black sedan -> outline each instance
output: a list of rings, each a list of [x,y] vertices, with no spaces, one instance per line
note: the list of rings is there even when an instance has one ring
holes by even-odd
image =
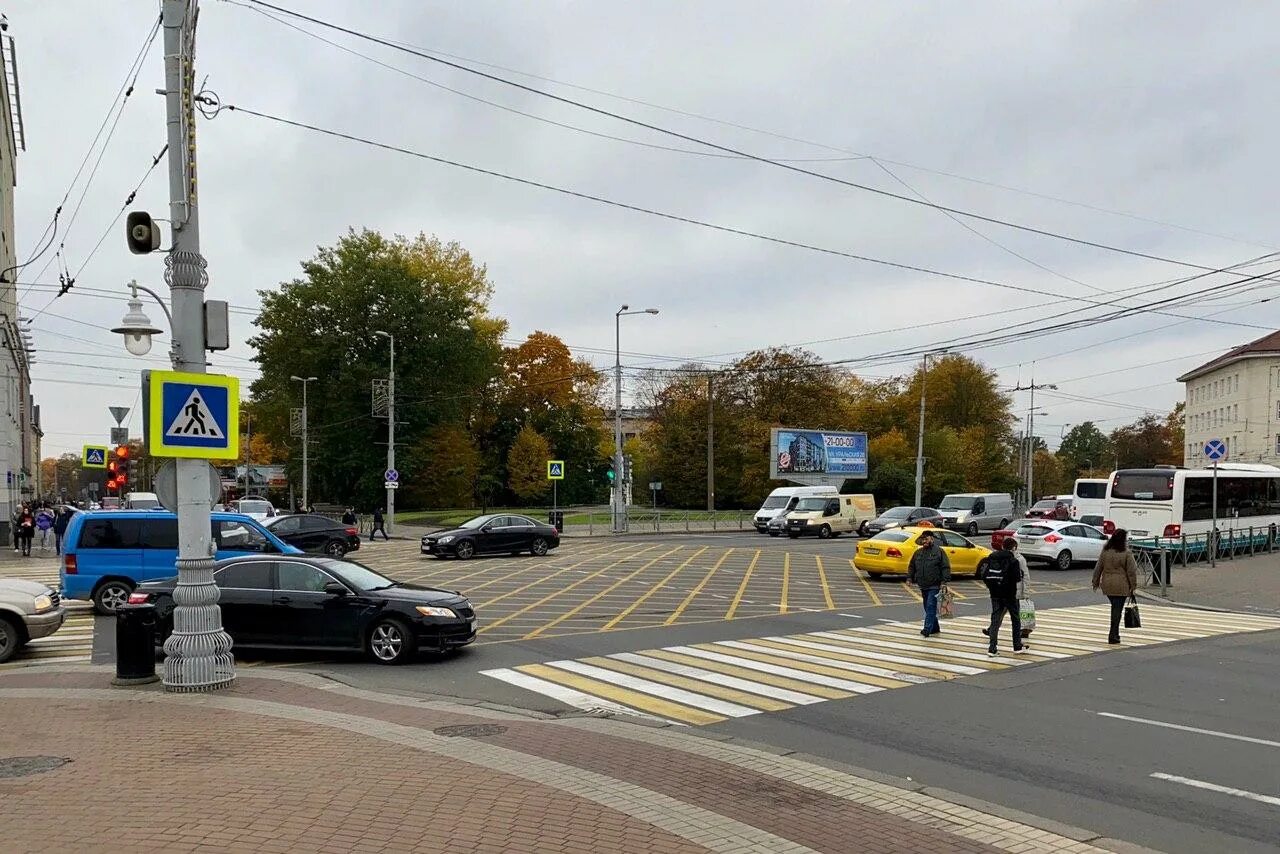
[[[866,536],[873,536],[885,530],[909,526],[918,526],[924,523],[936,527],[943,527],[943,520],[939,511],[933,508],[904,506],[888,510],[876,518],[863,523],[859,529],[859,534]]]
[[[358,528],[317,514],[299,514],[283,516],[274,516],[263,521],[263,525],[284,542],[308,553],[328,555],[334,557],[342,557],[345,553],[360,549],[360,540]]]
[[[560,536],[555,527],[519,515],[501,514],[488,514],[471,519],[457,528],[429,534],[421,538],[421,553],[442,558],[452,556],[464,560],[479,554],[506,554],[517,555],[525,551],[539,557],[560,545]]]
[[[213,578],[219,589],[223,626],[238,647],[309,650],[313,651],[361,651],[382,664],[400,664],[410,660],[418,649],[443,652],[472,643],[476,636],[476,617],[471,603],[457,592],[396,582],[350,560],[273,555],[271,559],[243,557],[218,562]],[[172,632],[173,594],[177,578],[141,583],[132,594],[126,607],[153,604],[156,608],[159,644]]]

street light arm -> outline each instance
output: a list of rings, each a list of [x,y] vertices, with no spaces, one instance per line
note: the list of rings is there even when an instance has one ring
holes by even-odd
[[[139,290],[140,290],[152,296],[161,308],[169,324],[170,331],[174,328],[172,316],[167,306],[162,298],[153,290],[144,286],[140,285],[135,281],[131,281],[130,286],[133,292],[135,299]]]

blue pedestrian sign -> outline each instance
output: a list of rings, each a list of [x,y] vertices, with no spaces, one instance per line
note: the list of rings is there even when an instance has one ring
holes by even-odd
[[[107,465],[108,448],[106,446],[84,445],[82,455],[82,467],[89,468],[105,469]],[[9,481],[12,482],[11,476]]]
[[[1218,461],[1227,458],[1227,447],[1223,440],[1219,439],[1212,439],[1207,441],[1204,447],[1204,456],[1211,461]]]
[[[389,469],[384,472],[385,481],[388,483],[394,483],[398,482],[399,475],[397,470],[393,469]]]
[[[234,459],[239,455],[239,381],[235,377],[205,374],[162,371],[154,371],[149,373],[147,446],[152,456],[215,459]]]
[[[565,464],[563,460],[547,460],[547,478],[552,481],[563,480],[565,476]]]

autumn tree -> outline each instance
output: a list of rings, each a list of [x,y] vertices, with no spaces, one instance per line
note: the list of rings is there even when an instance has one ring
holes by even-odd
[[[509,487],[516,497],[522,501],[540,498],[550,492],[550,484],[546,476],[546,465],[552,454],[550,442],[527,423],[520,430],[511,446],[507,456],[507,474]]]
[[[1118,428],[1111,433],[1110,442],[1116,465],[1121,468],[1146,467],[1157,465],[1180,465],[1185,457],[1182,448],[1184,441],[1181,408],[1180,404],[1169,415],[1162,417],[1152,414],[1145,415],[1128,425]]]
[[[401,490],[411,506],[441,508],[469,508],[475,505],[478,481],[481,477],[481,454],[473,438],[467,430],[455,423],[445,423],[436,426],[409,448],[406,470],[413,471],[415,476],[404,481]]]
[[[1071,428],[1062,439],[1057,454],[1066,472],[1076,477],[1083,476],[1097,468],[1109,467],[1112,457],[1109,439],[1092,421],[1086,421]]]

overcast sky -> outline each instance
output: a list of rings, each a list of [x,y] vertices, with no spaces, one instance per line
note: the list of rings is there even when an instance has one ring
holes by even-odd
[[[748,160],[675,152],[592,136],[469,100],[332,47],[238,5],[203,0],[196,73],[226,102],[629,204],[841,251],[1006,283],[1034,293],[956,281],[757,240],[605,206],[233,113],[198,122],[202,246],[211,274],[208,296],[247,308],[350,226],[458,240],[490,269],[494,312],[509,320],[512,339],[543,328],[603,366],[611,360],[614,312],[622,302],[662,313],[625,319],[626,365],[665,364],[783,344],[805,345],[826,359],[859,358],[1023,323],[1099,314],[1084,301],[1040,305],[1193,274],[1197,271],[970,220],[970,231],[941,212]],[[1280,9],[1263,3],[1085,3],[467,2],[280,0],[318,17],[413,45],[789,137],[794,141],[500,71],[506,76],[686,134],[874,187],[1083,239],[1215,268],[1240,263],[1280,248],[1274,165],[1280,58],[1273,45]],[[77,289],[50,304],[57,265],[23,271],[39,360],[34,372],[49,456],[106,438],[109,405],[133,406],[132,432],[140,434],[137,361],[110,332],[126,305],[89,289],[120,289],[131,278],[162,288],[162,256],[130,256],[118,224],[86,265],[85,260],[165,140],[162,53],[157,39],[65,240]],[[156,0],[13,0],[3,5],[17,46],[27,149],[19,158],[16,215],[20,258],[28,257],[94,137],[158,11]],[[1196,320],[1152,314],[973,352],[1012,385],[1032,375],[1090,403],[1038,395],[1038,432],[1055,445],[1063,426],[1091,419],[1107,430],[1182,398],[1177,374],[1267,330],[1200,319],[1273,327],[1279,318],[1272,285],[1173,312]],[[655,146],[709,150],[339,34],[319,33],[417,76],[546,119]],[[163,163],[131,206],[168,216]],[[213,361],[248,381],[257,374],[241,344]],[[234,339],[251,335],[250,314],[232,314]],[[875,377],[911,369],[900,363],[864,368]],[[65,226],[85,183],[82,176],[62,217]],[[1190,284],[1145,299],[1193,292]]]

